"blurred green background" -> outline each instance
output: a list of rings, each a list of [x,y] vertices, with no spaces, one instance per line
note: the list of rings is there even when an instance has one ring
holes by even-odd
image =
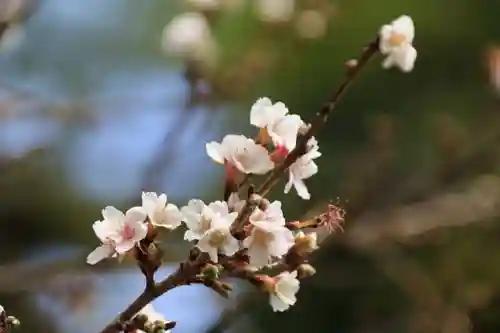
[[[178,332],[228,331],[257,332],[329,332],[362,333],[395,332],[497,333],[500,329],[500,265],[496,257],[500,250],[500,45],[500,2],[461,0],[296,0],[293,18],[281,24],[263,22],[255,12],[255,1],[221,0],[229,6],[207,13],[218,52],[216,62],[207,68],[167,56],[161,49],[163,29],[174,16],[190,9],[180,0],[40,0],[23,22],[24,35],[15,47],[2,49],[0,61],[0,303],[23,321],[19,332],[95,332],[141,291],[142,278],[138,270],[109,263],[90,269],[84,265],[85,254],[98,244],[91,227],[105,204],[123,208],[139,202],[141,190],[166,192],[172,201],[182,206],[191,197],[213,200],[222,196],[222,171],[205,156],[204,141],[220,139],[226,132],[253,134],[248,122],[250,106],[257,97],[265,96],[284,101],[294,113],[310,120],[342,77],[345,61],[360,54],[364,45],[375,37],[380,27],[404,13],[415,19],[418,56],[414,72],[407,74],[380,68],[381,57],[373,58],[318,138],[323,155],[318,161],[320,172],[307,182],[313,198],[306,202],[294,195],[283,196],[280,184],[271,196],[284,200],[286,216],[293,221],[332,199],[347,210],[345,231],[327,240],[312,261],[319,273],[302,284],[297,305],[284,314],[273,314],[264,296],[239,290],[239,296],[229,301],[220,300],[204,289],[182,290],[165,297],[159,308],[170,320],[179,320]],[[172,264],[183,258],[186,248],[179,233],[167,236],[164,247]]]

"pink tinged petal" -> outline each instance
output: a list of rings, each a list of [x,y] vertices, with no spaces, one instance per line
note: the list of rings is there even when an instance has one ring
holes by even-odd
[[[117,242],[115,245],[115,249],[118,254],[122,254],[127,252],[129,251],[135,246],[136,242],[134,239],[127,239],[125,240],[120,241],[122,242]]]
[[[269,119],[267,112],[267,108],[272,106],[272,103],[270,99],[266,97],[264,97],[257,100],[251,108],[250,115],[250,123],[255,126],[261,128],[266,127]]]
[[[146,237],[148,229],[147,224],[146,224],[141,221],[131,221],[125,226],[131,228],[132,231],[129,238],[135,241],[136,242],[138,242],[142,240]]]
[[[112,256],[114,252],[114,248],[112,245],[108,244],[104,244],[98,247],[87,256],[87,264],[94,265],[104,259],[108,258]]]
[[[206,151],[209,157],[213,159],[216,163],[224,164],[225,157],[224,154],[223,148],[221,144],[213,141],[214,142],[207,143],[206,146]]]
[[[106,206],[102,211],[102,215],[104,219],[117,224],[122,223],[124,219],[124,214],[119,210],[112,206]]]

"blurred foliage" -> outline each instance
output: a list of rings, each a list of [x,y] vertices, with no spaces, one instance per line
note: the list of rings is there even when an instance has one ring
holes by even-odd
[[[498,178],[500,169],[500,104],[494,88],[489,85],[487,51],[500,40],[498,22],[500,3],[488,1],[449,0],[435,1],[303,0],[298,2],[302,8],[317,8],[328,17],[328,29],[324,39],[306,40],[297,37],[293,23],[277,25],[262,24],[250,8],[212,17],[213,29],[220,50],[219,67],[208,75],[216,95],[209,105],[228,107],[233,123],[238,129],[255,97],[265,96],[284,101],[293,111],[310,120],[343,75],[345,61],[358,55],[365,44],[374,37],[380,26],[403,13],[411,15],[416,25],[416,43],[419,53],[415,70],[410,74],[381,70],[378,58],[372,61],[344,99],[323,133],[318,137],[323,155],[319,160],[320,172],[308,181],[313,198],[309,203],[289,194],[284,201],[287,215],[292,220],[327,200],[339,200],[347,210],[346,233],[337,235],[313,260],[319,274],[302,285],[297,305],[287,313],[273,315],[262,296],[251,295],[240,315],[233,315],[230,322],[236,324],[250,312],[251,324],[244,327],[250,332],[301,331],[328,332],[468,332],[471,324],[475,333],[499,332],[500,265],[496,264],[495,253],[499,251],[499,207],[495,207],[496,216],[478,214],[459,227],[446,227],[455,223],[444,219],[428,232],[408,236],[403,229],[395,228],[390,236],[362,245],[347,240],[351,228],[363,228],[363,223],[382,230],[385,224],[369,217],[379,212],[391,217],[398,208],[429,201],[444,194],[465,192],[471,183],[486,176]],[[77,104],[100,89],[97,83],[105,74],[126,69],[148,70],[150,64],[167,67],[173,64],[160,54],[159,41],[162,27],[182,8],[172,1],[157,0],[148,5],[134,1],[123,1],[112,15],[123,15],[124,30],[94,40],[95,32],[80,35],[81,39],[68,42],[63,33],[53,36],[47,19],[28,39],[30,43],[18,56],[13,68],[5,69],[5,81],[21,82],[32,73],[55,76],[66,100],[76,104],[67,111],[66,132],[58,144],[69,142],[83,125],[75,111],[92,114],[97,110]],[[4,231],[0,233],[2,262],[14,262],[24,251],[41,244],[64,243],[95,244],[89,224],[96,219],[102,203],[87,199],[61,168],[61,151],[48,147],[15,159],[0,156],[0,221]],[[22,320],[23,332],[41,332],[39,323],[48,321],[30,306],[25,306],[28,292],[21,297],[16,294],[4,299],[5,305]],[[212,197],[219,196],[222,187],[215,185],[205,191]],[[283,200],[281,184],[272,195]],[[445,209],[454,210],[458,203],[451,200]],[[490,192],[477,194],[490,200]],[[45,324],[43,332],[54,331]],[[175,69],[180,71],[182,64],[177,61]],[[43,51],[46,42],[53,47]]]

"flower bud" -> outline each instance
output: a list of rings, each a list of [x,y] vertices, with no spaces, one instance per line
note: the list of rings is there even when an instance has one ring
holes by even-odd
[[[316,272],[316,269],[311,265],[306,263],[300,265],[297,270],[298,272],[298,277],[301,278],[305,278],[313,276]]]
[[[312,252],[318,248],[317,241],[317,234],[314,232],[306,234],[305,234],[301,231],[296,234],[295,239],[295,247],[298,254],[303,255]]]
[[[205,278],[209,280],[214,280],[218,279],[219,275],[219,268],[215,265],[211,264],[207,264],[203,270],[202,273],[204,277]]]

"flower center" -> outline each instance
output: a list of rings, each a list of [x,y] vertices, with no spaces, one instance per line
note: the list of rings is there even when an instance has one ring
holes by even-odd
[[[132,226],[126,224],[123,229],[121,235],[124,240],[129,240],[134,238],[136,233],[135,229],[131,227]]]
[[[224,243],[226,239],[226,234],[220,230],[213,230],[215,231],[211,232],[210,237],[208,242],[211,247],[213,247],[217,248],[224,244]]]
[[[407,39],[405,35],[398,33],[392,33],[388,40],[388,43],[393,47],[401,46],[403,44],[407,42]]]

